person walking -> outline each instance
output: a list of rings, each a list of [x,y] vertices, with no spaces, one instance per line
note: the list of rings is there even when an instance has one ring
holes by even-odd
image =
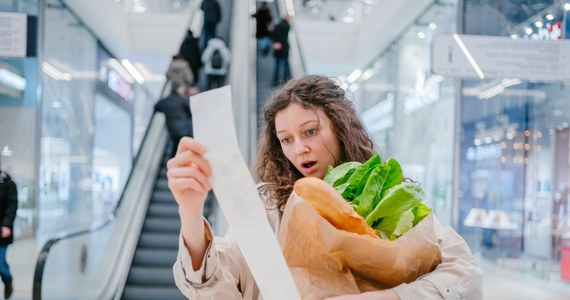
[[[256,12],[252,15],[256,20],[256,37],[258,40],[259,48],[264,56],[268,54],[270,50],[271,46],[271,32],[270,28],[272,24],[273,18],[271,11],[268,6],[267,2],[262,2],[260,6]]]
[[[290,29],[290,17],[291,16],[287,15],[281,19],[281,20],[275,27],[272,35],[275,64],[273,80],[273,85],[276,86],[283,82],[288,80],[291,76],[290,72],[289,59],[289,44],[288,37]]]
[[[177,81],[173,81],[170,95],[158,101],[154,106],[154,110],[165,114],[167,129],[171,138],[172,144],[171,151],[171,157],[174,157],[180,140],[185,136],[193,136],[192,123],[192,116],[188,96],[188,86]]]
[[[199,82],[199,72],[203,65],[201,59],[201,52],[198,39],[194,36],[192,30],[187,30],[187,34],[180,47],[179,52],[184,58],[188,63],[192,71],[194,78],[195,82]]]
[[[172,58],[171,62],[166,73],[166,78],[172,82],[175,82],[179,84],[183,84],[188,87],[192,86],[194,84],[194,80],[195,76],[194,76],[188,63],[184,57],[180,54],[175,54]]]
[[[203,0],[201,5],[201,9],[203,12],[204,23],[203,24],[203,48],[206,48],[210,39],[214,38],[217,34],[217,24],[221,21],[222,15],[221,11],[220,6],[217,0]]]
[[[13,292],[13,278],[6,257],[8,245],[13,244],[13,226],[16,215],[18,204],[17,188],[15,183],[9,174],[0,169],[0,219],[1,225],[0,248],[0,275],[1,279],[4,284],[4,298],[6,299],[10,298]]]
[[[207,76],[207,90],[220,87],[224,85],[229,66],[231,59],[231,55],[230,51],[222,39],[218,38],[212,38],[209,42],[207,47],[202,54],[202,61],[204,64],[204,72]]]

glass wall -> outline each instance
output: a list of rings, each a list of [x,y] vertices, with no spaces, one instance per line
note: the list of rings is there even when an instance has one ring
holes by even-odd
[[[511,78],[508,85],[496,93],[483,93],[498,85],[504,84],[504,78],[479,80],[465,80],[461,82],[459,148],[459,181],[458,202],[459,232],[464,236],[475,253],[500,265],[545,278],[560,278],[561,268],[562,237],[570,231],[569,188],[569,153],[570,93],[568,84],[543,80],[527,81]],[[465,0],[463,32],[469,34],[503,36],[513,39],[548,40],[555,42],[562,38],[564,16],[570,8],[564,9],[565,1],[532,1],[532,5],[499,1]]]
[[[19,206],[14,231],[16,238],[39,234],[41,239],[48,238],[54,234],[84,228],[104,218],[115,207],[130,172],[132,159],[138,151],[153,110],[155,99],[151,98],[145,86],[137,84],[118,60],[105,50],[90,30],[59,0],[12,0],[0,2],[0,14],[3,24],[10,24],[13,48],[0,47],[0,167],[15,179],[19,194]],[[26,51],[14,51],[21,48]]]
[[[2,22],[11,28],[11,32],[3,37],[13,38],[14,43],[19,40],[24,46],[21,53],[16,53],[4,44],[0,51],[0,168],[11,175],[17,186],[19,205],[14,226],[14,234],[15,238],[30,236],[34,233],[35,220],[37,169],[37,157],[36,152],[38,131],[37,112],[38,94],[37,86],[38,80],[38,61],[35,47],[38,39],[37,29],[38,2],[34,1],[13,0],[13,1],[0,1],[0,11]]]
[[[42,122],[42,131],[40,153],[40,167],[39,230],[44,234],[68,228],[81,228],[90,223],[92,157],[94,130],[94,98],[98,76],[98,68],[96,59],[97,39],[58,0],[46,1],[42,72],[43,81]]]
[[[433,38],[439,34],[454,32],[457,9],[456,1],[448,1],[435,3],[419,18],[387,49],[363,72],[361,85],[359,89],[360,109],[364,123],[382,152],[385,159],[393,157],[401,162],[405,175],[421,183],[427,194],[426,200],[443,223],[450,226],[452,217],[452,189],[454,130],[454,82],[431,73],[430,57]]]

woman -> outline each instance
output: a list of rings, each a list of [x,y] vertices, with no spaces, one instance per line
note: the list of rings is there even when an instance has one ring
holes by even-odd
[[[264,111],[265,126],[257,162],[257,175],[264,184],[260,186],[260,194],[267,206],[267,213],[274,230],[278,232],[283,210],[296,180],[305,176],[323,178],[329,165],[335,166],[348,161],[366,161],[374,152],[372,143],[343,90],[329,78],[322,76],[310,75],[289,82],[276,92]],[[259,291],[235,242],[231,239],[214,238],[208,223],[202,217],[204,202],[211,185],[208,178],[211,173],[208,162],[202,155],[206,150],[198,141],[185,137],[181,142],[176,156],[168,162],[169,187],[179,205],[179,211],[182,224],[181,237],[178,259],[174,267],[174,275],[177,285],[186,296],[193,299],[261,299]],[[438,227],[434,229],[442,250],[442,263],[432,272],[409,284],[403,284],[392,289],[337,297],[333,299],[481,299],[481,272],[463,239],[451,229]]]

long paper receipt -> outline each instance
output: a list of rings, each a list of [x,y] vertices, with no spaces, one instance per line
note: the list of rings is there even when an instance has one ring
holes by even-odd
[[[191,106],[194,137],[208,149],[205,155],[209,161],[212,169],[212,184],[215,195],[235,238],[264,299],[270,300],[281,299],[300,299],[300,297],[277,240],[269,222],[263,205],[258,193],[253,179],[242,156],[238,145],[232,107],[230,85],[220,88],[201,93],[191,98]]]

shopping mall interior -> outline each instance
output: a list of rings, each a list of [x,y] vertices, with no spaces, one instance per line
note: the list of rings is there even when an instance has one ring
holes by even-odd
[[[465,241],[482,270],[483,299],[570,299],[570,0],[216,0],[221,11],[214,35],[227,45],[231,58],[221,80],[230,88],[236,139],[243,161],[252,169],[260,141],[263,106],[283,81],[317,73],[331,78],[344,90],[383,159],[394,158],[400,162],[404,176],[420,184],[425,192],[425,202],[442,225],[452,227]],[[14,242],[7,247],[7,259],[13,278],[13,299],[185,299],[173,280],[172,267],[178,256],[181,223],[176,202],[169,189],[166,166],[172,147],[164,115],[154,109],[156,103],[170,93],[174,85],[166,75],[171,60],[191,34],[203,54],[209,34],[203,0],[1,0],[0,5],[0,170],[10,175],[17,188],[18,206],[12,230]],[[271,12],[270,31],[284,19],[289,19],[287,68],[290,74],[276,82],[277,48],[268,38],[256,37],[256,11],[265,2]],[[233,228],[213,190],[207,198],[203,213],[216,235],[223,236]],[[205,66],[194,73],[192,99],[212,88],[212,75]]]

